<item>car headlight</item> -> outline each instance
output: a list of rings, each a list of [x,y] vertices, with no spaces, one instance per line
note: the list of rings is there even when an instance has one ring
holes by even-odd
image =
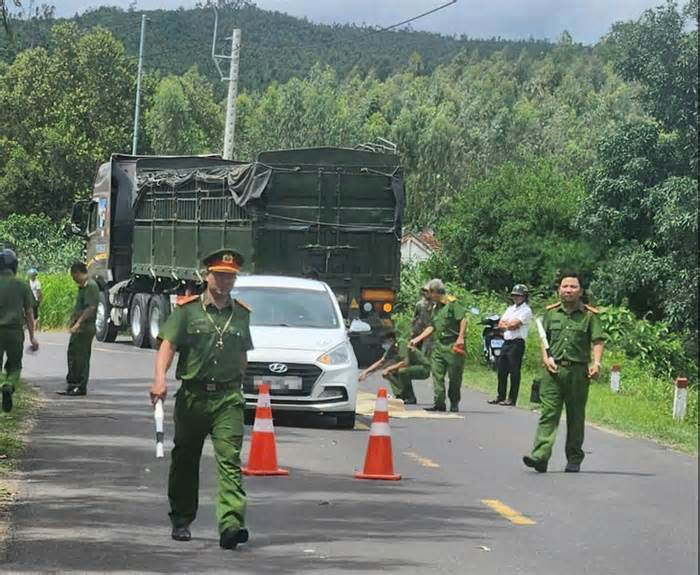
[[[350,362],[350,357],[347,344],[346,343],[342,343],[331,350],[321,355],[317,360],[320,363],[327,365],[338,365],[345,364]]]

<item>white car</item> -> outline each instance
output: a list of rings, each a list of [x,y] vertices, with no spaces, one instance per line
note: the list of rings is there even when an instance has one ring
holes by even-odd
[[[331,415],[335,416],[338,427],[352,429],[355,423],[355,411],[358,381],[358,365],[338,303],[330,287],[324,282],[306,279],[278,276],[249,275],[238,277],[231,295],[251,307],[250,325],[254,349],[248,352],[248,367],[243,385],[247,409],[255,409],[258,387],[263,381],[269,385],[273,411],[289,411]]]

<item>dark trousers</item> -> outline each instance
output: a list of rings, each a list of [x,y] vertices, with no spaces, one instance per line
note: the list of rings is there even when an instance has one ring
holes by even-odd
[[[510,392],[508,399],[514,404],[516,403],[519,391],[521,376],[521,365],[525,350],[525,343],[523,339],[505,340],[498,362],[498,399],[502,401],[506,399],[507,385],[508,376],[510,373],[511,383]]]
[[[86,390],[88,383],[92,342],[95,335],[95,330],[87,330],[71,334],[67,351],[68,373],[66,379],[69,388],[77,387],[82,390]]]

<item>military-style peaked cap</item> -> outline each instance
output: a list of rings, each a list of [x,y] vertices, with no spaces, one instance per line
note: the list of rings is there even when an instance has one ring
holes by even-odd
[[[210,272],[238,273],[244,261],[243,256],[235,250],[229,249],[220,249],[203,258],[202,263],[205,268]]]

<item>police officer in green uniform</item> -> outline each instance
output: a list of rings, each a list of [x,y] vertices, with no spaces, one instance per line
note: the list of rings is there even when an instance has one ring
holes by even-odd
[[[33,311],[34,299],[28,285],[16,278],[17,262],[16,254],[11,249],[0,250],[0,384],[2,396],[2,409],[6,412],[10,412],[13,406],[12,396],[21,374],[24,338],[24,326],[27,326],[32,350],[37,351],[39,346],[34,333],[34,318]],[[3,368],[6,373],[6,380],[2,382],[2,374]]]
[[[150,392],[152,402],[166,399],[166,374],[177,350],[179,354],[176,377],[183,382],[176,395],[174,414],[175,429],[168,490],[173,540],[189,541],[191,537],[189,526],[196,518],[198,506],[198,484],[200,457],[205,438],[210,434],[214,450],[218,473],[217,517],[221,548],[232,549],[248,540],[248,532],[245,526],[246,497],[241,480],[240,457],[243,440],[245,402],[241,387],[247,364],[247,351],[253,348],[248,322],[250,309],[240,301],[231,299],[230,294],[243,261],[242,256],[230,249],[222,249],[204,258],[203,263],[206,268],[207,289],[200,296],[182,297],[159,334],[162,341],[156,360],[155,380]]]
[[[76,262],[71,265],[70,272],[73,280],[78,286],[76,301],[70,322],[70,338],[67,353],[68,372],[66,378],[67,386],[66,390],[58,394],[69,396],[85,396],[87,392],[87,386],[89,378],[90,363],[92,343],[96,332],[95,322],[100,290],[96,282],[88,277],[88,271],[86,265],[81,262]]]
[[[427,411],[446,411],[445,390],[445,378],[449,376],[449,385],[448,394],[450,401],[450,411],[455,412],[459,411],[459,406],[465,358],[464,347],[464,337],[467,325],[466,311],[464,306],[453,296],[446,294],[444,283],[438,279],[432,279],[428,285],[430,293],[434,306],[431,319],[431,325],[411,341],[412,345],[417,346],[428,337],[433,336],[433,348],[431,358],[431,368],[433,381],[434,399],[434,405]]]
[[[414,314],[412,320],[412,332],[411,337],[414,338],[421,334],[427,327],[431,325],[431,319],[433,307],[433,303],[431,299],[427,283],[421,290],[421,298],[416,304],[414,308]],[[430,357],[432,350],[432,337],[429,337],[421,342],[420,348],[426,357]]]
[[[567,459],[566,472],[578,472],[584,457],[583,445],[585,425],[585,413],[590,379],[598,376],[603,352],[605,338],[597,309],[582,303],[583,290],[577,272],[568,272],[561,275],[559,283],[560,302],[547,307],[543,320],[543,324],[550,347],[550,354],[542,347],[543,361],[546,369],[540,389],[542,409],[532,452],[523,458],[525,465],[541,473],[546,472],[551,455],[563,406],[566,405],[567,421],[567,434],[565,450]]]
[[[359,377],[359,381],[364,381],[371,373],[383,367],[382,376],[389,381],[393,392],[396,397],[403,400],[406,405],[413,405],[417,402],[412,382],[416,380],[426,379],[430,377],[430,363],[427,357],[418,349],[407,342],[397,340],[395,331],[391,329],[385,332],[383,346],[386,353],[376,362],[362,372]]]

